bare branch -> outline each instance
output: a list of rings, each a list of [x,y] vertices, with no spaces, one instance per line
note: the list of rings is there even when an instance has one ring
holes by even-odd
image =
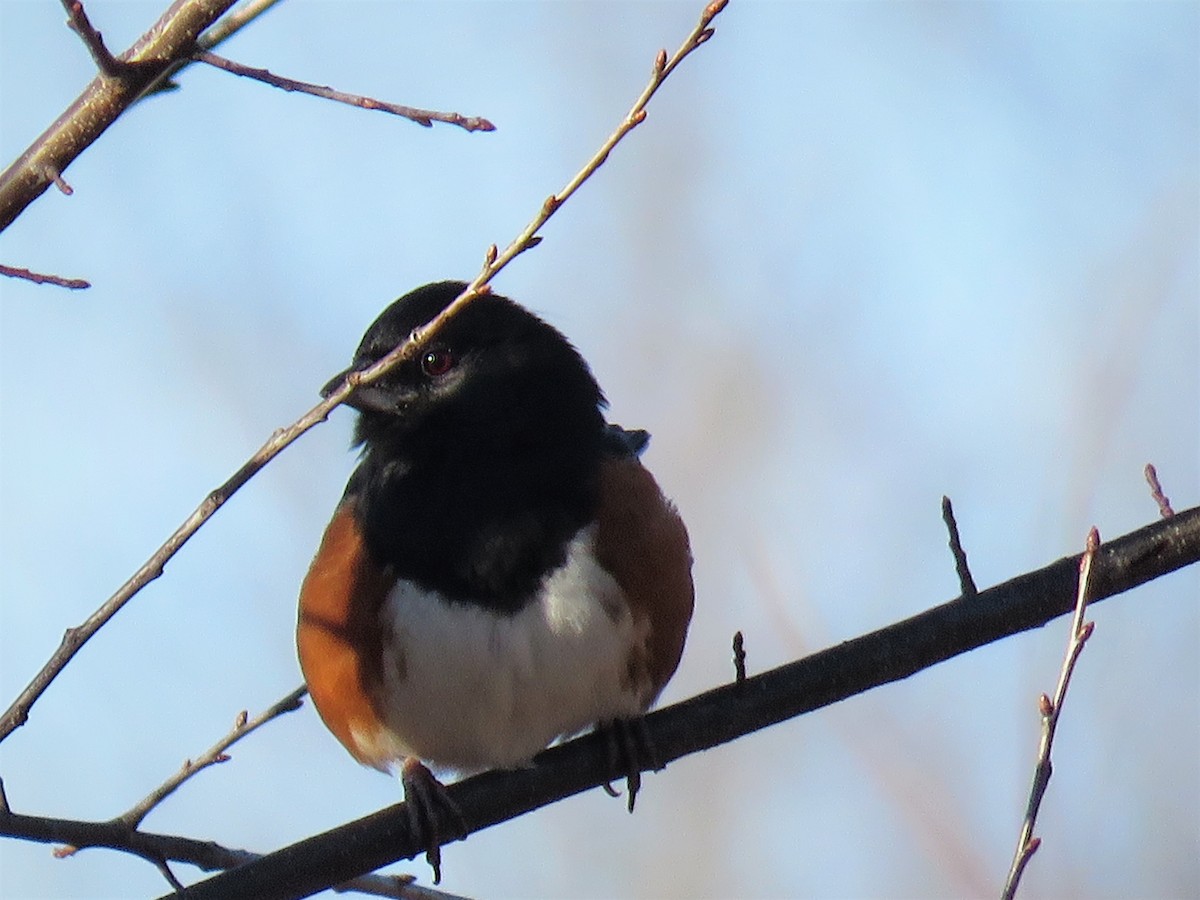
[[[550,196],[524,231],[498,256],[489,248],[483,270],[459,297],[429,323],[369,368],[351,373],[335,390],[291,425],[277,430],[241,468],[211,493],[140,568],[82,624],[66,632],[58,649],[0,718],[0,742],[27,721],[31,707],[83,645],[137,593],[162,574],[166,563],[232,495],[278,454],[308,430],[327,419],[329,412],[344,401],[359,385],[373,382],[402,360],[415,354],[421,341],[438,330],[457,310],[475,297],[491,289],[487,285],[511,260],[534,244],[535,233],[599,167],[613,147],[644,118],[644,108],[670,72],[703,41],[699,36],[725,4],[725,0],[715,0],[705,11],[700,23],[664,68],[656,65],[650,82],[625,119],[578,174],[558,194]],[[2,181],[0,177],[0,228],[3,224]]]
[[[956,569],[960,584],[961,594],[964,598],[975,597],[978,591],[969,569],[965,551],[961,543],[958,527],[950,499],[946,496],[942,497],[942,515],[949,533],[949,545],[955,559]]]
[[[112,55],[105,44],[99,31],[93,27],[80,0],[62,0],[63,5],[68,14],[68,26],[79,35],[102,74],[111,77],[121,77],[125,74],[126,66]]]
[[[118,58],[119,72],[112,75],[102,71],[58,118],[0,177],[0,232],[54,182],[53,173],[63,173],[68,165],[149,88],[178,69],[179,60],[188,60],[200,34],[232,6],[235,0],[176,0],[162,17],[131,47]]]
[[[414,356],[422,343],[437,333],[439,329],[465,305],[490,290],[490,282],[517,256],[541,242],[537,233],[558,210],[599,168],[607,159],[609,154],[626,135],[645,120],[647,105],[666,79],[677,66],[712,34],[709,25],[727,4],[728,0],[714,0],[704,10],[697,25],[670,59],[666,60],[665,51],[660,51],[655,60],[649,82],[627,114],[595,153],[562,189],[545,200],[538,213],[501,253],[494,244],[486,249],[483,268],[458,297],[422,328],[416,330],[409,338],[368,368],[349,373],[344,381],[326,397],[328,403],[340,404],[359,386],[373,382],[399,363]]]
[[[0,809],[0,836],[67,845],[54,853],[56,857],[65,858],[87,848],[104,848],[130,853],[150,862],[161,869],[170,862],[185,863],[209,872],[235,868],[262,857],[252,852],[228,848],[211,841],[201,841],[180,836],[151,833],[129,828],[119,821],[92,822],[21,815]],[[412,884],[413,878],[407,875],[376,875],[372,874],[345,880],[333,887],[338,892],[352,891],[376,896],[408,898],[412,900],[457,900],[452,895]]]
[[[662,765],[895,680],[993,641],[1041,625],[1077,607],[1080,556],[1070,557],[980,592],[976,601],[956,599],[904,621],[767,672],[710,691],[645,717],[645,727]],[[422,842],[410,829],[407,811],[401,803],[267,855],[256,862],[190,887],[182,896],[196,900],[203,898],[300,897],[319,890],[334,881],[424,852]],[[509,771],[493,771],[454,784],[448,789],[471,833],[625,775],[615,770],[604,735],[591,734],[541,753],[530,767]],[[1196,507],[1104,544],[1095,551],[1088,591],[1092,604],[1200,560],[1200,507]]]
[[[740,684],[744,683],[746,679],[746,655],[744,647],[744,637],[742,632],[738,629],[733,636],[732,648],[735,671],[735,683]]]
[[[0,264],[0,275],[28,280],[36,284],[50,284],[75,290],[89,288],[91,283],[82,279],[68,278],[50,274],[37,273],[27,269]]]
[[[209,766],[225,762],[231,758],[225,753],[232,745],[271,720],[300,708],[308,689],[302,685],[252,719],[247,719],[247,714],[244,710],[236,717],[234,727],[210,748],[193,760],[187,760],[177,773],[116,819],[131,829],[137,828],[151,810],[163,801],[187,780]]]
[[[449,113],[415,108],[339,91],[330,87],[299,81],[276,75],[265,69],[255,68],[230,60],[206,50],[199,50],[193,54],[193,59],[237,75],[254,79],[289,92],[299,92],[369,110],[378,110],[405,118],[425,127],[431,127],[434,121],[455,125],[469,131],[492,131],[496,128],[489,120],[479,117],[465,117],[458,113]]]
[[[1165,518],[1175,515],[1170,502],[1164,493],[1159,480],[1154,464],[1147,463],[1144,470],[1145,477],[1150,488],[1152,497],[1157,503],[1161,516]]]
[[[244,4],[232,10],[201,35],[197,43],[199,47],[212,50],[280,2],[282,0],[248,0]],[[180,66],[188,64],[186,60],[180,62]]]
[[[1094,622],[1084,622],[1084,613],[1088,602],[1093,564],[1100,542],[1098,530],[1092,526],[1087,537],[1086,548],[1079,561],[1076,599],[1068,645],[1053,699],[1042,693],[1039,698],[1042,727],[1037,759],[1027,807],[1013,860],[1002,893],[1003,900],[1013,900],[1024,869],[1042,842],[1033,834],[1037,818],[1052,772],[1051,753],[1059,716],[1078,657],[1094,629]]]

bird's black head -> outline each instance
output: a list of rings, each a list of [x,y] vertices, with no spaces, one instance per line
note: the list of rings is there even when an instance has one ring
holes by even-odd
[[[407,360],[351,395],[347,403],[359,411],[354,440],[364,446],[364,456],[347,489],[373,558],[399,575],[455,599],[513,612],[522,607],[545,575],[563,562],[567,540],[596,515],[600,458],[605,451],[604,399],[583,358],[559,332],[513,301],[488,293],[463,306]],[[348,371],[360,370],[376,362],[449,305],[466,287],[458,281],[425,285],[394,302],[368,329]]]
[[[516,448],[545,441],[557,433],[577,441],[580,435],[602,432],[604,398],[585,361],[561,333],[515,302],[497,295],[484,294],[464,306],[421,346],[412,358],[400,363],[378,380],[360,388],[345,402],[360,412],[354,439],[368,450],[388,448],[405,454],[438,453],[459,442]],[[450,304],[467,287],[463,282],[447,281],[422,286],[392,303],[367,330],[348,369],[333,379],[325,389],[326,395],[350,371],[362,370],[379,360]]]

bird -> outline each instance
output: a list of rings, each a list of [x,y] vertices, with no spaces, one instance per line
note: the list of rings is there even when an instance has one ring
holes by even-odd
[[[441,281],[415,289],[387,307],[364,334],[349,366],[322,389],[325,396],[413,336],[421,346],[382,376],[359,386],[342,402],[357,411],[353,442],[362,452],[301,586],[296,637],[299,660],[314,706],[326,726],[357,762],[401,778],[411,820],[439,882],[442,820],[461,816],[430,768],[463,775],[493,768],[521,768],[552,743],[586,731],[640,721],[678,667],[694,607],[691,542],[680,514],[639,459],[650,435],[606,422],[607,402],[585,359],[561,332],[518,303],[491,291],[475,296],[426,336],[419,331],[467,289],[462,281]],[[630,812],[638,783],[630,764]]]

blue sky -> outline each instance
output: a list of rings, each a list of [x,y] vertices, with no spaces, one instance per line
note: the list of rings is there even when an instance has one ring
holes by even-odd
[[[1140,472],[1152,460],[1179,509],[1200,497],[1200,12],[1192,3],[734,3],[710,43],[685,63],[653,102],[648,119],[495,285],[565,331],[590,360],[618,422],[654,432],[646,460],[684,513],[695,545],[698,615],[667,703],[729,679],[729,636],[744,631],[753,672],[911,615],[958,593],[938,505],[952,496],[977,582],[986,586],[1079,550],[1090,524],[1113,538],[1156,517]],[[46,194],[0,237],[0,261],[93,281],[85,294],[0,281],[0,693],[6,706],[59,642],[273,431],[310,408],[327,377],[345,365],[364,328],[392,298],[425,281],[474,275],[490,242],[505,244],[599,144],[642,88],[658,48],[674,48],[693,25],[701,4],[288,2],[222,48],[238,61],[384,99],[490,117],[495,134],[418,126],[192,67],[177,93],[147,100],[121,120],[66,171],[75,195]],[[597,790],[446,849],[445,888],[482,896],[958,896],[997,893],[1016,837],[1037,738],[1036,695],[1053,688],[1067,635],[1065,620],[700,756],[648,778],[634,817]],[[77,658],[0,751],[0,772],[15,810],[98,820],[117,814],[227,730],[238,710],[266,707],[300,682],[292,640],[296,588],[352,465],[349,412],[338,411],[251,483]],[[1024,896],[1195,896],[1200,886],[1200,573],[1192,569],[1101,605],[1069,699]],[[232,763],[202,774],[147,820],[145,827],[265,851],[395,802],[399,787],[352,762],[306,707],[237,746]],[[92,77],[92,62],[52,1],[0,0],[0,154],[7,165]],[[55,862],[45,846],[0,842],[0,887],[10,897],[155,896],[166,885],[147,863],[98,850]],[[166,4],[91,0],[87,10],[113,47],[126,47]]]

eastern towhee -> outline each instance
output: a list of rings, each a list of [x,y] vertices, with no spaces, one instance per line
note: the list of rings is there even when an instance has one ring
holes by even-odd
[[[357,761],[384,771],[400,770],[410,808],[424,807],[419,820],[437,876],[437,806],[446,802],[441,786],[420,762],[460,772],[524,765],[552,742],[597,725],[632,720],[647,710],[678,666],[693,607],[690,549],[685,525],[638,458],[649,436],[605,423],[605,399],[583,358],[560,332],[508,298],[486,293],[464,306],[409,359],[353,393],[345,402],[359,412],[353,439],[363,452],[301,588],[297,640],[300,661],[314,705],[327,726]],[[350,372],[370,366],[439,313],[466,288],[462,282],[440,282],[419,288],[394,302],[368,329],[348,370],[330,381],[326,394]]]

